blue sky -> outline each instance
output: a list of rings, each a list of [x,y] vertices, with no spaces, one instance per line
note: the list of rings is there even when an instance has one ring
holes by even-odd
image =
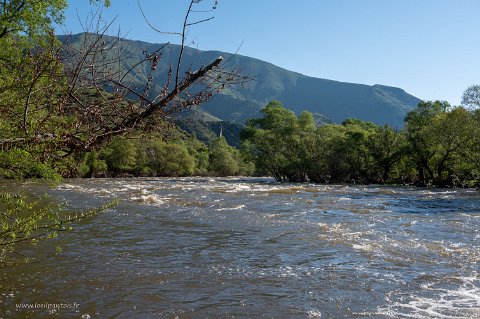
[[[460,103],[462,93],[470,84],[480,84],[480,0],[270,0],[219,0],[213,13],[196,13],[194,18],[203,19],[213,15],[216,19],[191,27],[187,40],[194,43],[190,46],[205,50],[219,50],[233,53],[240,47],[239,54],[253,57],[270,62],[281,67],[307,75],[341,81],[368,84],[381,84],[399,87],[420,98],[427,100],[446,100],[455,105]],[[106,20],[116,17],[114,28],[130,39],[159,43],[168,41],[178,43],[179,37],[159,34],[149,28],[140,11],[136,0],[111,0],[112,6],[102,11]],[[158,29],[166,31],[180,31],[183,23],[183,17],[190,0],[138,0],[148,18]],[[66,15],[65,27],[58,29],[58,33],[82,31],[78,17],[83,21],[92,8],[87,0],[71,0]],[[207,9],[213,6],[215,0],[201,0],[198,9]]]

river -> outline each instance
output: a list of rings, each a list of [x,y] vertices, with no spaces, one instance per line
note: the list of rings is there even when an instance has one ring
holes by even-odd
[[[68,179],[52,190],[37,183],[3,184],[2,189],[25,191],[37,194],[48,192],[52,198],[75,209],[96,206],[114,198],[123,200],[118,206],[76,226],[72,230],[49,242],[64,248],[60,255],[35,264],[4,270],[4,284],[13,284],[16,289],[0,292],[0,318],[350,318],[480,318],[480,192],[470,189],[433,189],[410,187],[343,185],[281,184],[266,178],[187,178],[171,179],[154,178],[150,179]],[[18,304],[64,303],[76,305],[67,309],[18,309]]]

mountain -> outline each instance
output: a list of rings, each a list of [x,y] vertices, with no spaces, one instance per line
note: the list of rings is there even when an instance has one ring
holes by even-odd
[[[388,124],[397,128],[402,127],[405,115],[421,101],[399,88],[377,85],[372,86],[360,84],[348,83],[306,76],[254,58],[217,51],[202,51],[191,48],[185,48],[182,66],[181,74],[191,68],[195,70],[202,65],[208,64],[220,56],[224,57],[224,65],[228,67],[240,67],[241,73],[255,79],[243,86],[234,86],[224,90],[209,102],[202,104],[202,115],[234,123],[243,124],[247,119],[260,116],[259,111],[270,101],[277,100],[298,114],[305,109],[314,113],[325,122],[331,121],[339,123],[348,118],[356,118],[381,125]],[[145,57],[145,52],[152,52],[160,48],[164,44],[154,44],[140,41],[122,40],[124,54],[128,55],[128,60],[138,61]],[[175,66],[180,47],[170,44],[163,49],[161,59],[157,72],[167,72],[171,64]],[[78,34],[68,37],[60,36],[60,40],[79,45],[86,34]],[[144,69],[135,79],[138,83],[145,82],[151,71],[146,65]]]

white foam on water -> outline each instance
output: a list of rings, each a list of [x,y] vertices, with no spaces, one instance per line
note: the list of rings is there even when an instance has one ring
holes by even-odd
[[[353,248],[357,250],[368,252],[370,252],[374,250],[374,247],[372,245],[368,244],[353,244],[352,247]]]
[[[421,285],[422,291],[426,296],[419,294],[414,294],[407,297],[391,295],[385,299],[392,304],[379,308],[377,314],[392,318],[404,318],[427,319],[431,318],[454,319],[465,319],[480,318],[480,279],[477,276],[473,277],[468,277],[460,278],[462,284],[456,288],[452,289],[447,289],[437,288],[435,283]],[[400,301],[392,301],[396,299]]]
[[[307,314],[308,318],[320,318],[322,317],[322,313],[318,310],[314,309],[310,309],[312,310],[307,311]]]
[[[57,185],[57,189],[64,190],[80,192],[86,192],[90,190],[88,189],[77,185],[69,184],[62,184],[58,186]]]
[[[243,205],[232,206],[234,207],[218,208],[214,210],[218,211],[224,211],[239,210],[245,208],[245,205],[241,204]]]
[[[133,200],[142,203],[150,204],[155,205],[160,205],[165,203],[164,200],[157,195],[155,194],[148,194],[150,195],[146,195],[134,196],[130,198]]]

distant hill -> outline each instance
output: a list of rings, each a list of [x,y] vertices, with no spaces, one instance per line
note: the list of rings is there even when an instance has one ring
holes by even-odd
[[[397,128],[402,127],[405,115],[421,101],[399,88],[377,85],[370,86],[310,77],[294,72],[286,70],[272,64],[254,58],[217,51],[202,51],[186,47],[184,54],[183,67],[182,73],[189,68],[196,69],[203,64],[207,64],[222,55],[227,66],[239,66],[244,74],[256,79],[243,87],[235,86],[225,90],[210,101],[202,105],[202,112],[190,116],[195,116],[199,114],[203,117],[200,121],[207,123],[213,118],[234,123],[243,124],[247,119],[260,116],[259,111],[270,101],[277,100],[296,113],[306,110],[319,114],[315,117],[325,122],[331,122],[339,123],[348,118],[356,118],[367,121],[371,121],[379,125],[388,124]],[[140,41],[124,40],[124,49],[132,61],[143,59],[145,51],[151,52],[160,48],[163,44],[153,44]],[[166,72],[171,64],[175,65],[180,46],[175,45],[169,45],[164,48],[159,66],[160,72]],[[146,66],[145,70],[134,80],[139,82],[146,81],[151,71]],[[70,43],[80,42],[85,35],[80,33],[69,38]],[[65,41],[66,36],[60,36],[61,40]]]

